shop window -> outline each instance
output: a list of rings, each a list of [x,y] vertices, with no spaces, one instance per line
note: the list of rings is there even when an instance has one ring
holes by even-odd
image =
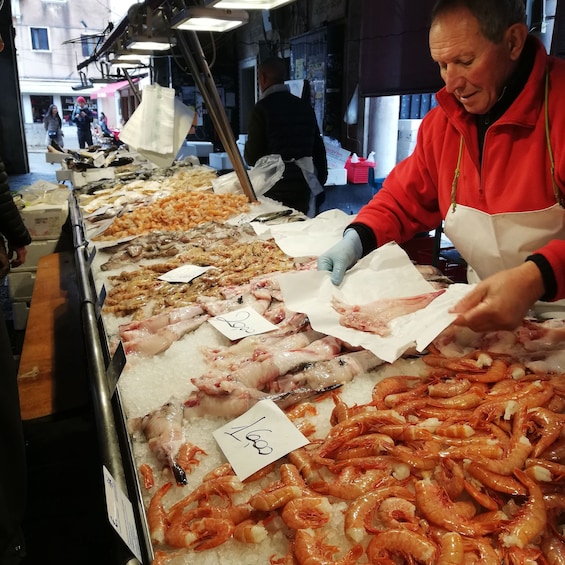
[[[50,49],[49,44],[49,39],[48,28],[40,27],[30,27],[31,39],[32,50],[40,50],[47,51]]]
[[[49,107],[53,102],[53,97],[49,96],[31,95],[30,98],[32,109],[33,117],[33,121],[37,123],[43,122],[44,117]]]

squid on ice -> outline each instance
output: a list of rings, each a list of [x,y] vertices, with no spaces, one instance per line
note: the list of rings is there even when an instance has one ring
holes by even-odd
[[[185,442],[183,430],[183,419],[184,405],[181,400],[173,396],[164,405],[142,417],[128,419],[128,425],[130,433],[139,430],[143,432],[148,442],[149,447],[160,462],[170,468],[178,485],[184,485],[188,483],[185,471],[176,461],[180,448]]]

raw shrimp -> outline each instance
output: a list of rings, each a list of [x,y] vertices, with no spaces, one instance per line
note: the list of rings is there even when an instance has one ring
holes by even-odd
[[[532,451],[532,456],[535,458],[539,457],[560,435],[565,424],[565,414],[560,414],[542,407],[528,409],[527,418],[536,435],[537,440]]]
[[[142,477],[144,486],[145,489],[150,490],[155,484],[153,471],[151,467],[147,464],[143,464],[139,466],[139,471]]]
[[[244,487],[240,480],[235,476],[230,475],[226,476],[222,476],[206,481],[201,484],[188,495],[173,505],[169,510],[168,515],[172,522],[178,514],[182,514],[189,505],[202,500],[206,500],[213,495],[219,496],[228,499],[230,494],[242,491]]]
[[[232,537],[235,527],[232,522],[223,518],[204,517],[200,519],[194,520],[182,518],[173,522],[167,531],[166,540],[168,544],[174,547],[184,547],[191,548],[195,551],[202,551],[216,547],[224,543]]]
[[[526,545],[534,540],[537,536],[543,532],[547,522],[547,513],[542,491],[537,483],[526,475],[521,469],[515,469],[514,474],[519,481],[528,489],[529,497],[526,503],[508,525],[504,526],[503,529],[506,533],[501,534],[499,538],[504,547],[516,547],[523,549]]]
[[[388,396],[408,391],[417,385],[422,384],[422,379],[418,377],[402,376],[395,376],[383,379],[374,385],[372,392],[372,404],[379,409],[383,409],[387,408],[385,400]]]
[[[463,468],[457,462],[447,458],[442,458],[439,464],[434,471],[434,477],[438,483],[443,485],[450,499],[455,500],[460,496],[464,489],[464,475]]]
[[[464,550],[462,536],[455,532],[447,532],[442,535],[440,539],[440,554],[436,565],[463,565],[464,559]]]
[[[332,557],[341,550],[336,546],[327,545],[324,541],[324,538],[315,534],[312,530],[306,529],[297,530],[294,545],[294,553],[299,565],[354,565],[363,553],[363,548],[359,545],[354,546],[345,556],[337,560]]]
[[[319,497],[301,497],[290,500],[284,507],[281,514],[283,520],[288,527],[296,530],[310,528],[316,529],[321,527],[328,523],[332,508],[327,498],[318,496]]]
[[[508,365],[501,359],[494,359],[489,369],[484,372],[476,372],[461,374],[457,374],[458,377],[467,379],[472,382],[489,383],[493,383],[501,381],[507,378],[508,374]]]
[[[464,538],[463,543],[465,555],[465,559],[464,563],[479,563],[482,565],[500,565],[501,561],[488,539],[477,537],[475,538]]]
[[[467,392],[471,386],[471,383],[468,379],[459,377],[460,378],[453,378],[447,379],[442,382],[435,382],[429,385],[428,386],[428,395],[433,398],[450,398]]]
[[[501,525],[502,520],[497,517],[489,522],[470,520],[457,511],[457,506],[447,495],[444,489],[436,483],[428,479],[422,479],[414,483],[417,506],[424,517],[434,524],[442,527],[450,531],[454,531],[466,536],[473,537],[492,532]]]
[[[167,482],[154,494],[149,503],[146,514],[152,545],[159,545],[165,543],[165,535],[170,523],[163,505],[163,498],[172,487],[172,483]]]
[[[466,466],[466,471],[483,485],[497,492],[503,493],[512,496],[525,496],[528,492],[521,483],[509,475],[502,475],[494,473],[479,465],[473,463]]]
[[[198,466],[201,461],[195,457],[199,454],[206,455],[208,454],[205,451],[199,447],[189,442],[182,444],[179,450],[177,457],[177,463],[183,468],[186,473],[190,473],[193,466]]]
[[[405,423],[405,418],[401,416],[393,410],[377,410],[373,407],[369,407],[366,411],[357,414],[348,420],[333,426],[320,447],[318,455],[321,458],[330,457],[347,441],[363,434],[377,432],[379,427],[385,424]]]
[[[354,500],[348,507],[345,513],[344,520],[344,533],[349,540],[355,542],[360,542],[366,534],[368,527],[370,531],[372,527],[372,515],[382,501],[390,496],[400,497],[409,501],[415,501],[414,494],[406,488],[401,486],[393,486],[385,488],[380,488],[364,494]]]
[[[262,523],[259,523],[250,518],[236,525],[234,529],[233,536],[235,540],[245,543],[260,543],[268,537],[268,532]]]
[[[437,546],[431,541],[420,533],[401,529],[397,529],[379,533],[371,539],[366,551],[370,563],[379,563],[379,559],[384,555],[390,554],[398,556],[408,560],[413,560],[431,565],[435,564],[439,552]]]
[[[387,449],[394,446],[394,441],[390,436],[380,433],[373,433],[359,436],[348,441],[343,445],[335,456],[335,460],[337,461],[362,457],[368,457],[385,453]]]
[[[414,531],[420,528],[419,519],[416,515],[416,508],[414,504],[403,498],[395,497],[389,497],[382,501],[377,510],[378,519],[383,528],[381,529],[406,529]]]
[[[255,509],[263,511],[270,511],[282,507],[294,498],[300,497],[302,494],[302,488],[294,485],[285,485],[270,491],[262,491],[254,495],[249,499],[249,503]]]

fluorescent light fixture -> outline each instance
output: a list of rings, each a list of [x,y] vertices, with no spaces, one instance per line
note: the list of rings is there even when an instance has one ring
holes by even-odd
[[[209,0],[205,3],[207,7],[213,7],[219,9],[247,9],[252,10],[275,9],[290,3],[294,2],[294,0]]]
[[[186,30],[223,32],[231,30],[247,23],[249,18],[248,14],[243,10],[224,10],[208,8],[195,7],[192,7],[181,10],[172,20],[171,27],[175,29]]]
[[[149,51],[162,51],[169,50],[174,43],[172,39],[167,38],[134,36],[125,40],[125,45],[127,49]]]
[[[149,65],[149,57],[145,57],[145,58],[137,56],[134,60],[128,56],[118,56],[108,62],[112,66],[122,68],[130,68],[145,67]]]

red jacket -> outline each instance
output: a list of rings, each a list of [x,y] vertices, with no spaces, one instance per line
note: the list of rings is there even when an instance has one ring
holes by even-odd
[[[508,109],[487,131],[484,141],[482,165],[479,161],[478,137],[475,117],[464,110],[454,97],[442,89],[437,94],[438,105],[425,116],[419,129],[416,147],[412,155],[397,165],[388,176],[383,187],[369,203],[361,209],[354,224],[363,224],[373,231],[379,246],[391,241],[402,243],[414,237],[417,233],[434,229],[446,215],[451,202],[452,183],[457,162],[461,135],[465,139],[456,202],[491,214],[544,209],[556,203],[551,175],[544,114],[544,100],[546,68],[549,72],[549,131],[555,163],[555,179],[561,192],[565,192],[565,103],[562,96],[565,91],[565,61],[548,55],[542,43],[532,37],[530,41],[536,41],[536,53],[533,67],[525,87]],[[565,298],[565,241],[550,241],[537,251],[547,259],[553,268],[557,285],[556,299]],[[362,237],[367,253],[367,239]]]

